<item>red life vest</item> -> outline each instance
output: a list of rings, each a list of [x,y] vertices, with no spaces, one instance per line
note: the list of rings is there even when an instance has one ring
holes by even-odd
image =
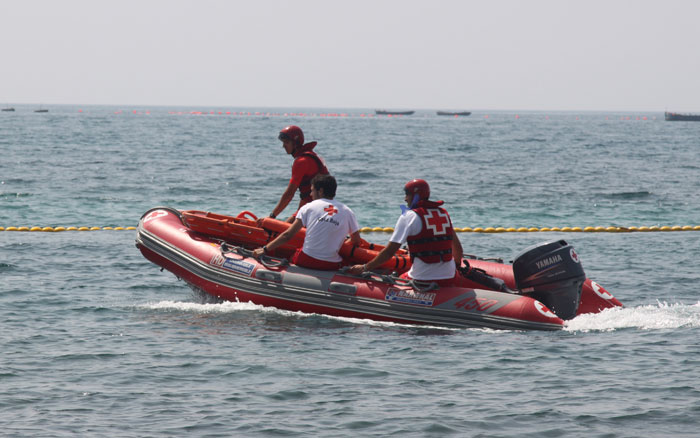
[[[308,175],[303,178],[298,188],[301,200],[311,201],[311,180],[318,174],[330,174],[324,162],[320,156],[313,152],[313,148],[317,145],[317,142],[310,142],[296,149],[293,154],[295,160],[301,157],[310,157],[316,162],[318,170],[312,175]]]
[[[439,206],[443,204],[443,200],[435,202],[431,201],[423,200],[418,202],[418,206],[412,210],[419,216],[422,222],[422,228],[421,232],[415,235],[408,236],[407,240],[410,256],[412,261],[417,257],[426,263],[431,263],[446,262],[453,259],[452,252],[452,247],[453,229],[449,215],[446,210]]]

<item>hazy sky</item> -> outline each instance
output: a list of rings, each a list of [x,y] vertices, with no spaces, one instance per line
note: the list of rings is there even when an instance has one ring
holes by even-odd
[[[700,111],[700,0],[639,0],[423,1],[403,0],[301,1],[99,0],[26,1],[0,0],[0,107],[8,103],[229,106],[442,109],[599,110],[646,111]]]

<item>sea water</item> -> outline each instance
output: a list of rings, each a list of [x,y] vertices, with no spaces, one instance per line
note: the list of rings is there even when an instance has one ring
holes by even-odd
[[[606,287],[626,307],[574,318],[560,333],[419,327],[290,312],[248,303],[215,303],[143,258],[134,245],[134,230],[95,231],[37,232],[0,231],[0,426],[5,436],[198,436],[294,436],[641,437],[696,436],[700,421],[700,269],[700,231],[612,233],[564,232],[458,233],[467,253],[510,260],[528,245],[562,238],[575,246],[588,276]],[[469,117],[439,117],[427,110],[403,117],[377,117],[368,109],[199,108],[56,106],[41,115],[16,104],[17,112],[0,114],[0,227],[134,227],[146,209],[161,206],[235,214],[246,209],[261,217],[271,212],[289,180],[291,161],[275,136],[286,124],[300,125],[339,182],[337,199],[354,209],[361,227],[393,227],[400,212],[403,184],[414,177],[427,179],[435,199],[443,199],[456,227],[635,227],[700,225],[700,123],[664,122],[662,114],[476,111]],[[364,239],[385,244],[388,233],[365,233]]]

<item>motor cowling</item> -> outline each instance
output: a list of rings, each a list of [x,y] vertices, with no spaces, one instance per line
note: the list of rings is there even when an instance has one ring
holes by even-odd
[[[535,245],[527,248],[516,257],[513,264],[514,279],[517,287],[522,293],[539,301],[564,320],[571,319],[576,316],[581,296],[582,286],[586,278],[581,262],[573,247],[563,240],[559,240]]]

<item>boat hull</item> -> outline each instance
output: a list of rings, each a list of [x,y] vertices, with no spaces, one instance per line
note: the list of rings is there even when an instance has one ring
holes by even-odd
[[[437,115],[442,116],[467,116],[471,115],[471,112],[467,111],[459,112],[439,111],[437,111]]]
[[[178,211],[170,209],[154,209],[146,214],[139,223],[136,245],[147,259],[168,270],[194,287],[223,300],[248,302],[293,311],[400,323],[455,327],[470,327],[523,330],[560,330],[564,322],[538,301],[528,296],[467,287],[444,287],[437,290],[424,290],[405,283],[393,283],[380,276],[369,278],[347,275],[339,271],[320,271],[294,266],[267,266],[215,237],[208,237],[192,230],[184,224]]]
[[[415,113],[416,112],[411,110],[407,111],[400,111],[380,110],[375,110],[376,115],[411,115]]]
[[[665,112],[665,121],[700,121],[700,114],[686,114],[669,112]]]

